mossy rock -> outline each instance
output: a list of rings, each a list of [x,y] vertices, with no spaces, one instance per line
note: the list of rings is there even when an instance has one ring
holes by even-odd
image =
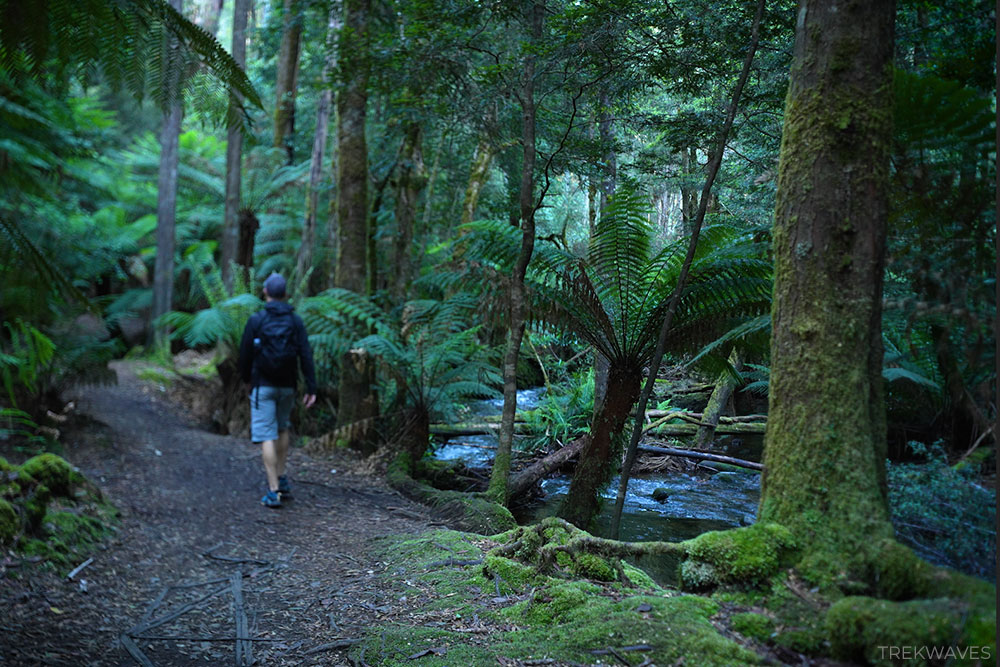
[[[659,502],[663,502],[667,500],[671,494],[670,488],[662,487],[658,487],[652,491],[651,497],[655,500]]]
[[[84,477],[78,472],[64,459],[52,453],[43,453],[31,458],[20,467],[20,471],[48,487],[52,494],[63,497],[71,497],[74,487],[83,483]]]
[[[0,499],[0,545],[5,545],[11,543],[13,539],[20,531],[20,520],[16,511],[12,505],[4,499]]]
[[[825,621],[834,658],[876,665],[983,664],[982,657],[995,658],[995,607],[989,619],[989,611],[970,609],[970,603],[948,598],[897,602],[866,597],[846,597],[834,604],[827,613]],[[968,660],[973,652],[980,660]],[[892,647],[900,650],[896,653],[890,651]],[[908,648],[908,654],[901,653]]]
[[[683,590],[705,590],[720,585],[757,586],[766,582],[783,567],[789,564],[795,547],[795,540],[789,530],[779,524],[767,523],[724,531],[714,531],[703,534],[685,543],[687,550],[687,559],[680,565],[680,580]]]
[[[48,505],[52,498],[52,493],[46,485],[38,484],[24,497],[21,504],[24,509],[25,520],[29,529],[34,533],[38,530],[48,510]]]
[[[769,639],[774,632],[775,626],[774,621],[770,618],[762,614],[749,612],[736,614],[730,617],[730,628],[746,637],[758,640],[763,642]]]

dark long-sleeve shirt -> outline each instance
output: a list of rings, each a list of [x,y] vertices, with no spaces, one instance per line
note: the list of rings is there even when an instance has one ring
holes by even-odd
[[[267,386],[290,387],[294,388],[297,383],[297,369],[293,364],[276,376],[265,379],[254,375],[254,355],[255,351],[254,340],[260,328],[260,324],[266,313],[277,315],[291,314],[295,341],[297,347],[299,364],[306,383],[306,393],[313,394],[317,392],[313,358],[305,327],[301,317],[294,313],[291,305],[284,301],[272,300],[265,305],[265,309],[256,313],[250,317],[244,330],[240,346],[238,366],[243,381],[250,384],[259,384]]]

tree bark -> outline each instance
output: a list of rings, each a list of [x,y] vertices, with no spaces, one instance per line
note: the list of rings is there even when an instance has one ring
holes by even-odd
[[[201,27],[213,37],[217,37],[224,0],[204,0],[196,6],[193,19],[195,23]]]
[[[303,22],[301,0],[284,0],[282,35],[276,68],[274,127],[273,145],[278,148],[285,148],[288,165],[294,163],[294,131],[297,84],[300,58]]]
[[[406,126],[397,183],[395,213],[397,232],[394,242],[393,265],[395,278],[391,287],[391,292],[397,304],[403,302],[408,295],[413,271],[413,241],[418,199],[426,181],[422,147],[422,127],[416,122],[409,122]]]
[[[524,493],[534,486],[538,481],[567,463],[571,459],[579,454],[590,439],[588,435],[584,435],[541,459],[512,476],[509,481],[509,497],[513,499]]]
[[[237,260],[237,254],[239,247],[240,223],[239,217],[241,194],[241,163],[243,135],[241,126],[234,126],[228,130],[227,137],[224,221],[220,246],[220,260],[223,283],[230,290],[233,285],[233,265]],[[245,68],[246,60],[246,31],[250,0],[234,0],[233,30],[231,56],[241,68]],[[233,118],[240,103],[238,93],[231,93],[229,116]]]
[[[236,260],[243,283],[249,285],[253,266],[256,234],[260,226],[258,218],[252,210],[245,208],[241,208],[238,215],[239,225],[239,231]]]
[[[366,291],[367,274],[368,170],[366,133],[365,129],[367,108],[369,69],[367,54],[367,40],[369,0],[344,0],[344,23],[338,46],[341,77],[341,89],[337,97],[338,134],[337,197],[338,259],[336,264],[334,285],[362,294]]]
[[[526,270],[533,253],[535,234],[534,174],[536,151],[536,117],[534,80],[535,76],[536,56],[530,52],[525,58],[521,85],[518,95],[522,111],[522,141],[523,151],[519,203],[522,236],[520,252],[511,277],[509,329],[503,361],[504,399],[498,445],[487,493],[495,502],[506,504],[509,491],[509,476],[517,402],[516,367],[524,331],[526,306],[525,281]],[[541,39],[546,4],[542,1],[531,4],[530,33],[532,43],[538,43]]]
[[[621,451],[620,444],[616,447],[614,440],[621,432],[640,391],[642,380],[641,369],[622,369],[612,364],[609,369],[606,397],[592,426],[592,437],[581,453],[566,497],[559,511],[559,516],[585,530],[599,511],[600,491],[607,483],[615,468],[615,454]]]
[[[494,148],[484,135],[477,144],[470,169],[469,180],[466,189],[462,207],[461,224],[465,225],[471,222],[474,218],[480,194],[489,178],[490,170],[494,156]]]
[[[368,285],[368,163],[365,125],[366,125],[369,72],[368,41],[368,27],[370,0],[344,0],[344,26],[339,37],[338,56],[342,81],[337,100],[338,128],[338,154],[337,185],[338,259],[335,270],[335,285],[365,295]],[[377,415],[378,403],[374,391],[374,362],[363,350],[353,350],[345,357],[339,387],[338,429],[355,423],[366,424]],[[349,446],[366,451],[372,449],[369,428],[352,429]]]
[[[336,67],[336,50],[334,46],[334,40],[340,25],[340,18],[335,8],[330,9],[327,32],[327,56],[322,73],[323,89],[317,104],[316,127],[311,157],[305,216],[303,223],[300,243],[296,259],[295,278],[301,281],[312,267],[318,215],[319,193],[322,180],[323,162],[329,131],[330,112],[333,96],[331,76]]]
[[[892,538],[893,531],[888,519],[885,473],[886,443],[882,369],[881,311],[893,105],[893,0],[862,2],[801,1],[782,141],[774,231],[775,271],[771,345],[770,408],[766,437],[760,520],[781,522],[794,532],[806,552],[836,554],[838,567],[852,568],[881,537]]]
[[[161,152],[158,179],[157,202],[156,258],[154,267],[153,302],[151,317],[153,321],[171,310],[174,278],[174,264],[179,155],[179,137],[183,112],[183,104],[179,90],[174,90],[175,101],[164,115],[160,135]],[[166,343],[168,333],[165,327],[153,324],[150,328],[150,343],[158,346]],[[173,61],[180,48],[179,40],[171,39],[168,45],[172,57],[167,62]],[[171,6],[179,12],[182,10],[182,0],[171,0]],[[173,73],[172,83],[176,88],[179,70],[171,69]]]

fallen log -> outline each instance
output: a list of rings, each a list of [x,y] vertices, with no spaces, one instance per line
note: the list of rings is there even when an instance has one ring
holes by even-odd
[[[700,424],[694,423],[684,423],[682,424],[655,424],[643,430],[648,432],[663,436],[695,436]],[[766,423],[729,423],[719,425],[716,429],[716,434],[721,435],[762,434],[766,431]]]
[[[704,417],[703,413],[683,411],[684,410],[662,410],[654,409],[652,410],[647,410],[645,414],[648,419],[655,419],[664,417],[669,415],[673,415],[683,419],[701,421]],[[747,423],[764,422],[767,418],[767,414],[755,414],[751,415],[729,416],[720,416],[719,423]]]
[[[727,456],[705,452],[649,445],[641,445],[636,449],[643,452],[705,460],[718,462],[761,471],[764,469],[763,464]]]
[[[580,452],[589,439],[589,435],[584,435],[543,458],[512,476],[508,486],[508,498],[514,498],[528,490],[539,480],[560,467]]]

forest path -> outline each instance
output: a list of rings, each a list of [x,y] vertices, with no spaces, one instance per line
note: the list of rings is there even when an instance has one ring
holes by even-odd
[[[15,665],[111,665],[152,664],[159,666],[245,664],[277,665],[348,664],[348,645],[393,610],[377,578],[385,567],[369,554],[373,539],[384,534],[416,532],[429,526],[426,510],[403,499],[376,478],[344,471],[345,461],[317,460],[293,447],[288,465],[295,498],[276,510],[263,507],[259,501],[264,485],[258,447],[245,440],[208,433],[166,400],[155,384],[138,379],[136,362],[117,362],[118,385],[76,389],[77,409],[98,421],[66,438],[65,457],[99,485],[121,512],[121,526],[116,536],[72,582],[49,573],[34,573],[20,580],[0,579],[0,611],[4,612],[0,662]]]

